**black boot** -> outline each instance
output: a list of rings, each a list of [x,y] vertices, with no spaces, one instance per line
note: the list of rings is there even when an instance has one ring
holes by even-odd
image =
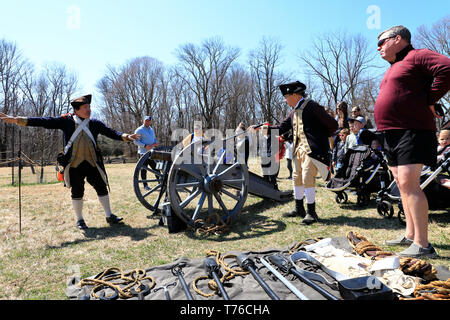
[[[315,210],[315,203],[311,203],[313,204],[307,204],[307,213],[305,217],[302,221],[302,224],[309,225],[316,222],[320,222],[319,221],[317,214]]]
[[[284,217],[295,217],[299,216],[303,218],[306,214],[303,203],[303,199],[299,200],[296,199],[295,202],[295,209],[289,213],[285,214],[284,213]]]
[[[121,222],[124,219],[121,217],[117,217],[116,215],[112,214],[111,213],[110,217],[106,217],[106,221],[111,225],[113,224],[117,224]]]
[[[77,225],[78,229],[83,230],[88,229],[87,225],[86,225],[84,220],[82,219],[77,221]]]

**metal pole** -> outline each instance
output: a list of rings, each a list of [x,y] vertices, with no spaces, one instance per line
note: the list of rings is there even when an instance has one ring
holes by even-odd
[[[12,152],[11,158],[14,159],[15,155],[15,151],[14,147],[15,143],[15,128],[16,127],[12,126],[11,144],[11,154]],[[14,179],[15,173],[14,171],[15,167],[14,165],[15,161],[12,161],[12,166],[11,164],[12,170],[12,177],[11,184],[13,187],[15,182]]]
[[[214,258],[206,258],[204,262],[206,272],[210,278],[212,277],[216,282],[217,285],[224,300],[230,300],[230,299],[225,289],[220,281],[220,279],[217,273],[219,272],[220,274],[220,268],[216,262]]]
[[[194,300],[194,299],[184,278],[183,276],[182,267],[183,267],[187,264],[183,263],[179,263],[172,268],[172,272],[173,274],[178,276],[179,279],[186,296],[187,299],[190,300]]]
[[[19,233],[21,234],[22,229],[21,228],[21,213],[22,209],[21,188],[21,179],[22,177],[21,173],[22,167],[22,159],[21,152],[22,154],[21,135],[21,131],[19,128],[19,149],[18,153],[19,163],[18,168],[19,188]]]
[[[283,284],[301,300],[311,300],[308,298],[304,295],[290,282],[284,277],[274,268],[263,258],[260,258],[261,263],[267,267],[278,279],[282,281]]]
[[[276,254],[269,256],[269,260],[275,265],[282,270],[295,276],[303,282],[317,291],[326,298],[330,300],[339,300],[339,299],[322,288],[315,283],[305,277],[296,270],[291,262],[284,257],[280,254]]]
[[[272,300],[280,300],[280,299],[276,294],[268,285],[262,278],[255,269],[255,263],[249,257],[244,254],[242,254],[236,257],[239,265],[245,270],[247,270],[251,273],[254,278],[269,296]]]

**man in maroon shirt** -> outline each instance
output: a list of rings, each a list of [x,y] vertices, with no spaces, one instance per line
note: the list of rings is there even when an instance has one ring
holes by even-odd
[[[435,118],[440,118],[435,111],[434,104],[450,90],[450,59],[435,52],[425,49],[415,50],[410,43],[411,35],[408,29],[402,26],[395,26],[381,33],[378,37],[378,50],[382,58],[391,64],[385,74],[380,86],[380,91],[374,109],[374,113],[377,130],[384,133],[384,146],[388,159],[388,163],[399,188],[406,219],[406,227],[405,234],[398,239],[385,241],[389,245],[409,245],[407,249],[399,253],[400,256],[416,257],[433,257],[438,255],[428,240],[428,203],[425,195],[420,187],[420,176],[423,165],[436,165],[436,156],[437,144]]]

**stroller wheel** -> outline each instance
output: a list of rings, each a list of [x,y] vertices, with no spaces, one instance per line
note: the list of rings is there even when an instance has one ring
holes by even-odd
[[[377,212],[383,217],[388,218],[392,218],[392,217],[394,214],[394,210],[393,206],[389,201],[385,200],[383,200],[377,204]]]
[[[341,193],[337,193],[335,199],[336,203],[340,204],[342,203],[346,203],[348,200],[348,196],[346,192],[339,192]]]

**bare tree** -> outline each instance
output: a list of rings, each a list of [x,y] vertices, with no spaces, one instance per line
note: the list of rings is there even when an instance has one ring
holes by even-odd
[[[427,48],[431,50],[447,56],[448,58],[450,55],[450,15],[448,15],[443,18],[439,20],[429,28],[424,25],[418,27],[417,32],[414,38],[414,44],[419,47],[423,48]],[[448,110],[450,110],[450,93],[447,93],[440,101],[444,106],[447,111],[443,119],[437,120],[438,128],[440,128],[448,119]]]
[[[52,63],[44,66],[44,71],[49,84],[49,96],[50,100],[47,112],[48,116],[58,116],[65,113],[68,113],[70,109],[70,101],[78,86],[78,80],[75,74],[70,72],[65,65],[57,63]]]
[[[45,67],[40,73],[36,72],[33,66],[29,64],[25,65],[20,87],[24,102],[23,109],[21,113],[25,115],[41,117],[50,116],[59,116],[64,113],[68,112],[71,98],[77,89],[78,80],[76,76],[68,71],[64,65],[54,63]],[[54,161],[58,152],[62,150],[63,144],[62,133],[55,130],[46,130],[43,128],[29,128],[28,130],[31,134],[27,135],[26,142],[24,146],[27,151],[29,156],[35,161],[39,162],[41,166],[40,182],[42,182],[44,171],[44,166],[48,164],[50,159]]]
[[[450,56],[450,15],[448,15],[438,21],[430,28],[429,28],[424,25],[419,26],[416,33],[414,37],[414,41],[415,45],[432,50],[447,56]]]
[[[19,94],[19,88],[22,75],[22,71],[25,60],[15,44],[2,39],[0,42],[0,111],[6,114],[17,114],[18,111],[21,105],[21,100]],[[0,162],[6,159],[6,154],[8,142],[6,138],[11,137],[12,127],[2,122],[0,124]]]
[[[240,65],[234,65],[230,69],[226,85],[227,98],[225,106],[222,116],[223,120],[224,128],[229,129],[236,128],[240,122],[243,122],[249,124],[253,122],[251,115],[255,113],[251,110],[252,106],[249,102],[252,91],[252,85],[250,73]]]
[[[371,69],[376,67],[372,63],[376,56],[376,52],[369,51],[367,40],[360,35],[348,35],[343,32],[332,32],[316,37],[312,44],[312,49],[300,54],[300,60],[306,67],[309,75],[318,77],[321,83],[323,93],[329,106],[334,106],[340,101],[347,100],[350,106],[357,105],[367,112],[371,111],[369,105],[361,105],[360,94],[361,86],[372,82]]]
[[[261,111],[265,121],[274,122],[278,122],[277,117],[284,115],[286,111],[285,104],[280,94],[279,95],[278,85],[285,81],[284,75],[276,71],[278,66],[279,68],[281,61],[281,56],[282,46],[277,40],[265,37],[261,40],[258,48],[250,52],[249,59],[249,63],[254,89],[255,100]]]
[[[22,115],[39,116],[43,116],[48,115],[50,103],[50,85],[45,73],[36,74],[33,65],[27,64],[26,68],[27,70],[22,78],[21,90],[24,98],[24,107],[22,111]],[[43,128],[29,128],[27,137],[24,145],[25,153],[31,157],[31,159],[40,159],[41,165],[41,170],[40,181],[42,184],[45,161],[44,157],[54,155],[56,151],[54,147],[61,140],[55,141],[51,140],[56,134]]]
[[[179,72],[173,68],[169,71],[170,75],[169,89],[172,94],[173,98],[173,102],[176,109],[175,117],[174,121],[177,128],[185,128],[192,131],[193,127],[194,121],[199,120],[201,121],[201,119],[195,119],[194,115],[200,114],[200,111],[196,109],[195,99],[193,95],[192,91],[188,90],[188,86],[182,78],[178,76]]]
[[[175,116],[174,95],[170,91],[169,73],[163,72],[160,76],[158,87],[159,94],[158,105],[156,109],[155,116],[156,120],[153,129],[158,133],[160,145],[170,145],[171,143],[170,139],[172,135],[172,128],[171,124]]]
[[[123,132],[131,132],[141,125],[145,115],[151,115],[156,112],[161,97],[160,84],[164,70],[163,64],[158,60],[149,56],[145,56],[132,59],[123,65],[117,68],[109,65],[107,72],[97,85],[101,95],[101,110],[106,122],[110,123]],[[128,149],[124,153],[128,155],[134,155],[135,147],[131,144],[127,144],[123,147]]]
[[[202,118],[207,129],[219,125],[219,114],[220,110],[224,105],[226,97],[226,93],[224,89],[227,73],[233,62],[238,58],[240,51],[238,48],[226,47],[221,39],[217,38],[212,38],[205,41],[199,46],[190,43],[180,46],[176,52],[180,64],[175,68],[177,75],[195,95],[198,104]]]
[[[147,56],[132,59],[122,67],[116,68],[109,65],[107,74],[98,82],[97,87],[101,93],[106,114],[111,116],[111,120],[119,123],[122,130],[127,130],[142,122],[144,116],[153,113],[155,109],[158,97],[158,86],[163,68],[162,63],[156,59]],[[128,114],[131,118],[129,123],[121,117],[123,113]]]

